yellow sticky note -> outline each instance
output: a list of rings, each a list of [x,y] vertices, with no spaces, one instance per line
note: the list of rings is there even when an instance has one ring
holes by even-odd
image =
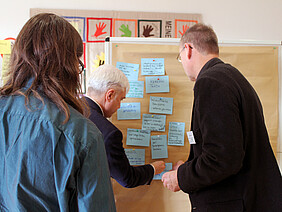
[[[11,54],[11,41],[9,40],[0,40],[0,54]]]
[[[80,34],[79,26],[77,21],[71,21],[70,23]]]
[[[2,73],[1,75],[3,84],[5,84],[7,81],[7,75],[9,71],[9,65],[10,59],[10,55],[6,55],[8,54],[4,55],[3,54],[2,69]]]

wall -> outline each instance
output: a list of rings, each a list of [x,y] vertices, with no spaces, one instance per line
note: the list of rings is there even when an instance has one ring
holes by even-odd
[[[203,17],[203,21],[208,24],[212,25],[220,40],[266,40],[277,41],[282,40],[282,0],[239,0],[235,1],[217,0],[212,1],[208,0],[199,0],[195,1],[189,0],[144,0],[140,1],[124,0],[105,0],[101,1],[95,0],[50,0],[46,1],[30,0],[15,0],[11,2],[7,1],[2,1],[1,5],[0,20],[0,39],[4,39],[8,37],[16,37],[21,28],[29,18],[29,12],[30,8],[47,8],[70,9],[86,9],[132,11],[159,12],[200,13]],[[282,164],[282,144],[280,146],[278,157]]]
[[[70,9],[85,9],[134,11],[157,12],[202,13],[204,22],[212,25],[217,33],[220,40],[236,40],[240,39],[267,40],[282,40],[282,0],[239,0],[235,1],[217,0],[212,1],[208,0],[176,0],[172,1],[168,0],[144,0],[140,1],[122,0],[105,0],[101,1],[95,0],[50,0],[46,1],[30,0],[23,1],[21,0],[15,0],[11,2],[7,1],[2,1],[1,5],[0,22],[0,40],[11,36],[15,37],[29,17],[29,8],[47,8]]]

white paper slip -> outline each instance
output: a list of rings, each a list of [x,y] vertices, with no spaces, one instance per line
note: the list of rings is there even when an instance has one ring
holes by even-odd
[[[189,131],[188,133],[187,131],[187,136],[190,144],[196,144],[195,137],[194,139],[193,131]]]

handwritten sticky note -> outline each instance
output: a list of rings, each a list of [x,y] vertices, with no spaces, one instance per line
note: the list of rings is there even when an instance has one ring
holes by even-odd
[[[146,85],[146,93],[160,93],[169,92],[169,77],[167,76],[156,76],[152,77],[145,77]]]
[[[145,149],[125,149],[125,153],[129,161],[130,165],[145,165]]]
[[[163,75],[165,74],[164,65],[164,58],[141,58],[141,75]]]
[[[166,116],[164,115],[147,114],[143,114],[142,125],[142,129],[145,130],[158,131],[165,132],[165,130]]]
[[[160,97],[156,97],[150,96],[150,100],[149,111],[151,113],[171,114],[172,114],[173,104],[173,98]]]
[[[144,146],[149,146],[150,140],[150,130],[133,129],[129,128],[127,130],[127,136],[126,143],[127,145]]]
[[[167,140],[167,136],[165,135],[153,135],[155,136],[151,136],[151,149],[152,159],[167,158],[168,158]]]
[[[144,94],[144,81],[131,81],[129,82],[130,86],[130,89],[126,96],[126,98],[143,98]]]
[[[11,54],[11,41],[9,40],[0,40],[0,54]]]
[[[122,62],[117,62],[116,65],[117,68],[119,69],[125,74],[129,81],[136,81],[138,80],[139,68],[139,64],[135,64]]]
[[[169,122],[168,142],[168,145],[183,146],[184,146],[184,142],[185,128],[185,123],[183,122]]]
[[[121,105],[119,109],[117,111],[117,119],[120,120],[137,119],[141,119],[140,104],[140,102],[135,102],[137,103],[121,103]]]
[[[172,170],[172,163],[165,163],[165,167],[164,171],[159,174],[155,175],[153,178],[153,180],[161,180],[162,177],[164,173],[168,172],[168,171]]]

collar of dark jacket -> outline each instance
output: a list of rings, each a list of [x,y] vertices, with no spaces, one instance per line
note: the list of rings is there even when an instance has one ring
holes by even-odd
[[[93,99],[87,96],[85,96],[85,98],[89,106],[90,107],[94,110],[95,110],[99,113],[104,116],[104,115],[103,111],[101,107],[98,103],[99,102],[97,102]]]
[[[197,77],[197,79],[210,68],[220,63],[222,63],[224,62],[219,59],[219,58],[215,57],[217,58],[213,58],[208,61],[202,68]]]
[[[224,62],[219,59],[220,58],[215,57],[215,58],[210,59],[202,68],[199,73],[197,77],[196,81],[194,85],[195,85],[197,81],[203,73],[204,73],[210,68],[220,63],[222,63]],[[194,91],[194,88],[193,89]]]

